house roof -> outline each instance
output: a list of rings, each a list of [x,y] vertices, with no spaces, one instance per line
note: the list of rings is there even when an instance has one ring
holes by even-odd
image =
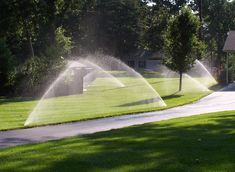
[[[227,38],[224,45],[223,50],[225,52],[235,52],[235,31],[229,31]]]

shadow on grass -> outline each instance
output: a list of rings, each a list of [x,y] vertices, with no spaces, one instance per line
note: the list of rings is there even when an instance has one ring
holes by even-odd
[[[209,89],[213,91],[217,91],[221,89],[227,85],[217,84],[215,85],[214,85],[208,88]]]
[[[117,106],[118,107],[136,106],[141,105],[147,104],[154,103],[160,103],[161,99],[162,98],[163,102],[165,100],[176,98],[178,98],[184,95],[177,95],[176,96],[177,92],[171,95],[161,97],[161,98],[154,98],[146,99],[134,102],[132,102],[124,104]]]
[[[11,103],[18,102],[23,102],[37,100],[36,98],[26,97],[13,97],[15,98],[7,97],[1,97],[0,100],[0,105],[3,104]]]
[[[167,100],[175,98],[179,98],[183,96],[183,95],[176,94],[179,93],[178,91],[174,93],[175,94],[164,96],[162,98],[163,100]]]
[[[59,141],[55,141],[44,144],[16,148],[15,150],[8,149],[0,151],[0,163],[3,162],[11,164],[14,160],[15,165],[8,165],[6,171],[28,170],[33,169],[37,171],[131,171],[162,171],[166,172],[177,171],[233,171],[235,168],[235,162],[234,158],[235,150],[235,112],[228,113],[224,115],[210,115],[206,117],[206,124],[204,116],[184,118],[184,120],[178,119],[158,124],[154,123],[105,132]],[[4,166],[0,166],[1,171]]]
[[[161,99],[159,98],[149,98],[151,99],[146,99],[134,102],[123,104],[116,107],[123,107],[132,106],[145,105],[143,104],[157,103],[161,101]]]

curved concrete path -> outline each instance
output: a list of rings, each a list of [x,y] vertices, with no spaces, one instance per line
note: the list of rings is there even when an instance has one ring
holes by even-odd
[[[121,128],[129,126],[147,123],[151,122],[171,119],[213,112],[226,111],[231,110],[235,110],[235,83],[233,83],[221,90],[213,93],[192,104],[187,105],[165,110],[161,111],[152,112],[144,113],[133,115],[128,115],[113,117],[84,121],[57,125],[47,126],[25,129],[20,129],[0,132],[0,148],[2,148],[17,145],[48,141],[49,140],[54,140],[61,139],[67,137],[93,133],[98,132]]]

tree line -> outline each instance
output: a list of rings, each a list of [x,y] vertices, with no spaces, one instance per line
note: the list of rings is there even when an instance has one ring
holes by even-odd
[[[235,1],[229,2],[226,0],[122,0],[10,0],[0,2],[0,89],[0,95],[39,95],[45,88],[49,82],[65,66],[65,60],[74,56],[90,53],[100,52],[118,57],[122,56],[138,49],[143,49],[151,51],[164,51],[164,46],[166,42],[166,32],[172,17],[179,15],[181,7],[187,4],[193,11],[193,15],[200,17],[201,26],[198,32],[198,36],[205,46],[204,52],[200,53],[200,57],[211,57],[218,67],[223,64],[225,54],[221,51],[229,29],[235,29]]]

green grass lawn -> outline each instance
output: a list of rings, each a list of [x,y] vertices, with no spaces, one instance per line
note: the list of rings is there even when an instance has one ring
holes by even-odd
[[[208,92],[202,92],[190,80],[184,79],[184,91],[180,93],[177,93],[178,87],[178,78],[153,78],[149,77],[147,80],[159,94],[160,94],[167,105],[166,107],[160,107],[158,100],[153,100],[155,96],[152,91],[136,78],[118,78],[127,86],[122,88],[117,87],[111,84],[104,78],[97,79],[88,89],[83,95],[67,96],[47,99],[43,103],[45,106],[38,111],[36,117],[31,125],[39,125],[65,122],[89,119],[103,117],[125,114],[130,113],[150,111],[163,109],[181,105],[195,101],[210,93]],[[10,129],[23,127],[25,121],[32,110],[36,105],[38,101],[36,100],[12,99],[4,99],[3,97],[0,101],[0,130]]]
[[[152,123],[99,133],[66,139],[58,141],[52,141],[39,144],[19,146],[0,150],[0,171],[8,171],[12,172],[17,171],[40,171],[44,172],[49,171],[90,171],[123,171],[156,171],[167,172],[178,171],[182,172],[186,171],[195,172],[211,172],[217,171],[221,172],[234,171],[235,167],[235,161],[234,157],[235,153],[235,111],[230,111],[183,118],[159,122]]]

